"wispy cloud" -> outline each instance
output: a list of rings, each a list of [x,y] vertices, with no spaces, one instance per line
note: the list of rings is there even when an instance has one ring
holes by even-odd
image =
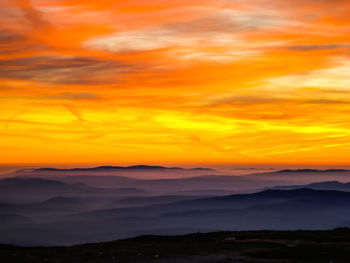
[[[83,84],[106,83],[111,82],[116,74],[121,73],[133,72],[135,68],[131,65],[127,65],[117,61],[107,61],[85,57],[46,56],[35,56],[33,57],[28,57],[9,59],[0,61],[0,78],[26,80],[55,83],[60,84]],[[108,72],[110,75],[106,75]]]
[[[267,10],[245,12],[240,10],[229,9],[225,9],[208,16],[184,22],[169,23],[165,23],[159,26],[135,31],[119,32],[112,34],[102,36],[94,37],[86,41],[83,45],[88,48],[104,50],[112,52],[123,52],[146,51],[168,48],[180,47],[184,48],[193,46],[198,47],[215,47],[219,46],[226,47],[229,45],[243,45],[240,36],[234,33],[254,31],[283,26],[286,22],[279,16],[277,12],[269,14]]]
[[[34,7],[32,5],[30,0],[15,0],[18,2],[19,6],[24,16],[34,27],[39,28],[47,27],[51,26],[49,22],[44,19],[43,14]]]

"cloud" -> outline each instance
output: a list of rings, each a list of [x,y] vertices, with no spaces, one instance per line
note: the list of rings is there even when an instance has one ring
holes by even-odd
[[[330,50],[337,49],[350,48],[350,44],[319,44],[309,45],[306,44],[302,45],[293,45],[285,47],[286,49],[294,51],[305,51]]]
[[[210,96],[201,101],[199,104],[206,107],[209,106],[216,106],[232,104],[233,105],[241,105],[246,104],[244,105],[253,104],[268,104],[279,103],[288,102],[288,98],[284,98],[268,96],[248,95],[236,95],[224,94],[226,95],[218,96]]]
[[[36,9],[31,5],[30,0],[17,0],[17,1],[22,12],[24,16],[34,27],[41,28],[45,27],[49,27],[52,25],[47,21],[45,20],[42,13]]]
[[[128,32],[123,33],[119,34],[114,34],[101,37],[95,37],[85,42],[83,45],[88,48],[105,50],[113,52],[145,51],[164,48],[168,46],[179,45],[184,43],[174,36],[172,31],[159,29],[157,30],[151,30]]]
[[[85,57],[46,56],[31,56],[33,57],[14,58],[0,61],[0,78],[9,79],[27,80],[60,84],[85,84],[108,83],[112,81],[116,74],[124,74],[136,71],[135,70],[135,66],[116,61],[107,61]]]
[[[21,43],[16,42],[15,44],[12,44],[9,42],[2,45],[0,42],[0,54],[2,55],[19,54],[19,53],[31,51],[36,52],[42,52],[49,51],[51,48],[48,46],[39,44]]]
[[[94,93],[90,92],[66,92],[68,93],[63,93],[55,95],[51,95],[47,97],[55,99],[74,100],[97,100],[101,99],[101,97]]]
[[[122,32],[102,36],[94,37],[84,42],[83,46],[90,49],[105,50],[111,52],[140,52],[175,47],[181,47],[192,46],[199,47],[222,46],[233,45],[239,43],[239,37],[236,33],[281,26],[286,22],[283,19],[279,18],[277,13],[265,10],[253,11],[244,11],[229,9],[223,9],[211,15],[190,21],[173,23],[166,23],[146,29]]]
[[[5,55],[6,55],[31,51],[47,51],[51,49],[48,46],[41,44],[31,42],[28,38],[29,37],[19,34],[10,31],[0,30],[0,54]]]
[[[25,37],[21,35],[16,34],[11,32],[0,30],[0,45],[3,45],[8,44],[25,40]]]
[[[274,90],[283,88],[284,90],[289,89],[289,90],[302,88],[305,87],[314,87],[318,89],[323,89],[339,91],[340,90],[349,90],[350,84],[350,74],[349,70],[350,63],[346,57],[336,57],[329,61],[330,66],[327,68],[309,71],[301,74],[291,74],[283,76],[272,78],[268,80],[268,87],[270,90],[274,89]]]
[[[75,106],[66,104],[64,105],[63,105],[77,120],[78,121],[82,123],[84,123],[86,121],[81,113]]]
[[[202,107],[216,107],[225,105],[239,108],[241,107],[258,105],[271,107],[275,104],[295,105],[318,104],[349,104],[350,102],[344,99],[330,98],[312,98],[299,98],[296,93],[294,96],[290,96],[278,97],[274,94],[270,94],[266,93],[264,96],[254,95],[228,95],[228,94],[221,96],[210,96],[199,101],[198,105]]]
[[[223,9],[211,15],[194,20],[184,22],[172,23],[164,26],[176,31],[186,33],[211,32],[218,32],[235,33],[244,31],[249,30],[256,30],[280,26],[285,24],[286,21],[280,17],[276,12],[272,12],[268,10],[249,10],[247,11],[231,9]]]
[[[328,99],[310,99],[308,100],[307,100],[303,103],[314,104],[349,104],[350,102],[350,101],[344,100]]]
[[[342,94],[344,95],[346,94],[350,94],[350,89],[341,89],[333,88],[335,89],[329,88],[318,88],[314,90],[322,93],[338,94]]]

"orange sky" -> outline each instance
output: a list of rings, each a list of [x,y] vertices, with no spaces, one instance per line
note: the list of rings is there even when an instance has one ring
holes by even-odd
[[[349,164],[350,144],[350,1],[346,0],[151,0],[0,0],[0,163],[231,163],[261,163]]]

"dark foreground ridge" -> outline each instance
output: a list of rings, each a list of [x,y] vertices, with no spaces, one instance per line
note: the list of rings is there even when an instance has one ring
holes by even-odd
[[[93,263],[134,262],[199,263],[257,262],[279,262],[292,263],[315,262],[319,263],[326,262],[340,263],[350,262],[350,228],[339,228],[334,230],[324,231],[258,231],[201,233],[179,236],[144,236],[111,242],[90,244],[67,247],[20,247],[0,245],[0,262],[12,263],[36,263],[40,262],[55,263]]]

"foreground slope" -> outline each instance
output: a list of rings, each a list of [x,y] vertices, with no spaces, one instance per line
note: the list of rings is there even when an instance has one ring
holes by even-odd
[[[239,232],[221,232],[202,234],[193,234],[182,236],[142,236],[136,238],[105,243],[88,244],[69,247],[34,247],[30,248],[0,245],[0,261],[8,263],[35,263],[39,262],[56,263],[107,263],[118,262],[123,263],[140,262],[179,263],[227,263],[231,262],[252,263],[304,263],[308,262],[327,263],[331,262],[338,263],[345,263],[350,262],[350,229],[336,229],[329,231],[261,231]]]

